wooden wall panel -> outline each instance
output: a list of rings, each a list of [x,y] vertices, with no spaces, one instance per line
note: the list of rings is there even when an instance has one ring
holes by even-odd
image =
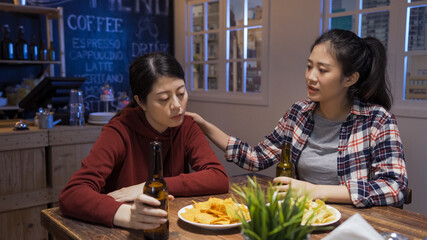
[[[82,128],[78,127],[63,126],[59,126],[50,130],[49,131],[49,146],[67,145],[72,144],[91,143],[93,144],[98,138],[102,130],[102,126],[89,125]]]
[[[84,144],[79,144],[56,146],[52,146],[50,149],[50,157],[48,162],[50,175],[49,180],[49,185],[54,189],[61,189],[65,186],[72,174],[78,170],[81,166],[82,161],[89,153],[92,147],[93,143],[88,143]]]
[[[24,234],[24,238],[22,239],[48,239],[48,232],[41,226],[40,219],[40,214],[41,210],[46,209],[48,205],[41,205],[41,206],[23,209],[22,212],[22,216],[23,216],[22,220],[23,224],[22,223],[23,228],[22,230]]]
[[[45,147],[39,148],[7,151],[0,152],[0,195],[3,195],[28,191],[46,188],[47,187],[46,180],[46,162]]]
[[[41,226],[40,221],[40,214],[41,210],[47,208],[47,204],[34,207],[0,213],[0,239],[20,239],[24,240],[28,239],[41,240],[48,240],[48,232]]]
[[[40,129],[32,127],[30,131],[14,131],[10,128],[4,129],[6,128],[0,128],[0,151],[23,149],[43,147],[48,145],[48,131],[45,129]]]
[[[0,128],[0,240],[7,239],[21,240],[32,239],[48,239],[48,232],[40,225],[40,214],[41,210],[57,204],[59,193],[68,181],[71,175],[80,168],[82,160],[88,155],[93,144],[101,132],[102,126],[89,126],[80,127],[58,126],[48,130],[31,127],[29,131],[14,131],[10,128]]]

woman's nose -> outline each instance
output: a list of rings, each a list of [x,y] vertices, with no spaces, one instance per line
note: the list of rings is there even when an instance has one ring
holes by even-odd
[[[317,76],[314,70],[307,70],[306,75],[306,79],[308,82],[312,82],[317,80]]]
[[[171,103],[171,109],[179,109],[181,106],[180,102],[177,96],[174,96]]]

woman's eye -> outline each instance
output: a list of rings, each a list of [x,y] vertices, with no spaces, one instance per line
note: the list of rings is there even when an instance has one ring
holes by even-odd
[[[325,69],[319,69],[320,72],[323,73],[327,72],[327,70]]]
[[[312,66],[311,65],[307,65],[307,67],[306,68],[310,70],[311,68],[312,70]]]
[[[164,99],[160,99],[160,101],[165,102],[166,102],[170,99],[168,98],[162,98]]]

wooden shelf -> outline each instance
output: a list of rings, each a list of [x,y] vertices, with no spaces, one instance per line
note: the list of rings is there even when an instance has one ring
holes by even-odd
[[[31,60],[0,60],[0,63],[7,64],[61,64],[61,62],[59,61],[45,61],[35,60],[37,61]]]
[[[45,72],[49,73],[50,76],[55,76],[54,64],[60,65],[60,76],[65,77],[66,73],[65,66],[65,49],[63,19],[63,11],[62,7],[53,8],[47,7],[33,6],[24,5],[26,6],[17,5],[9,3],[0,3],[0,11],[21,14],[27,14],[44,15],[46,18],[46,39],[47,43],[53,42],[53,21],[56,20],[58,25],[58,33],[59,47],[58,52],[57,61],[43,61],[21,60],[0,60],[0,64],[45,64],[46,66]]]
[[[3,111],[6,110],[19,110],[20,109],[19,106],[9,106],[5,105],[7,106],[0,106],[0,111],[3,110]]]
[[[31,14],[41,14],[48,15],[51,17],[58,16],[61,9],[57,8],[51,8],[36,6],[26,6],[16,5],[8,3],[0,3],[0,10],[8,12],[24,13]]]

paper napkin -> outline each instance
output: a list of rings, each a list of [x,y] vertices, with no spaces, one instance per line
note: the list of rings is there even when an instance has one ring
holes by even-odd
[[[378,240],[383,238],[358,212],[344,222],[324,238],[322,240],[340,240],[344,239],[349,240]]]

